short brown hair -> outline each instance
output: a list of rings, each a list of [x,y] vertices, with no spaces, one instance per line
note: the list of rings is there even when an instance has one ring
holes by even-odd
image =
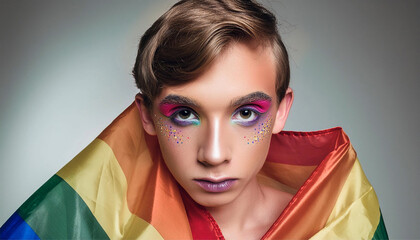
[[[278,102],[283,98],[289,84],[290,74],[288,54],[277,30],[277,25],[275,16],[257,2],[250,0],[182,0],[177,3],[159,18],[145,33],[141,39],[135,64],[133,70],[133,75],[140,90],[146,107],[150,108],[154,100],[160,93],[163,86],[172,86],[186,83],[198,77],[227,46],[233,42],[255,41],[260,44],[269,45],[272,49],[277,63],[277,75],[276,90]]]

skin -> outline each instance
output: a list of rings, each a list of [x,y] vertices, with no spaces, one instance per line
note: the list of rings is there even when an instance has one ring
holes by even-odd
[[[285,98],[278,104],[275,88],[276,72],[274,57],[270,48],[250,43],[234,43],[215,60],[206,72],[192,82],[178,86],[166,86],[153,103],[152,109],[148,110],[142,103],[141,97],[137,98],[145,131],[151,135],[157,135],[163,157],[173,176],[191,197],[195,201],[206,208],[216,220],[226,239],[259,239],[264,235],[292,198],[291,194],[264,185],[258,181],[256,176],[262,167],[267,155],[272,134],[280,132],[284,127],[293,99],[293,90],[288,89]],[[218,192],[209,191],[198,184],[197,179],[218,182],[228,179],[231,186],[226,191]]]

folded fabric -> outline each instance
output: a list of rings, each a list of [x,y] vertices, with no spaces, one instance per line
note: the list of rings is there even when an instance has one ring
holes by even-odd
[[[96,139],[39,189],[20,207],[0,229],[1,239],[175,239],[222,239],[223,237],[217,224],[208,212],[189,198],[178,185],[164,164],[156,137],[147,135],[143,130],[137,109],[134,102],[102,132]],[[375,192],[365,176],[350,141],[341,128],[332,129],[313,132],[297,132],[285,131],[272,136],[270,150],[265,164],[258,176],[260,182],[294,194],[293,198],[262,239],[388,239],[387,234]]]

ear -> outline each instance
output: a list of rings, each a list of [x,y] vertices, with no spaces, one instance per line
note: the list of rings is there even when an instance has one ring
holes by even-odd
[[[140,95],[142,94],[137,94],[135,100],[135,102],[140,114],[140,116],[144,130],[150,135],[156,135],[156,132],[152,116],[151,110],[147,109],[145,105],[144,104],[143,97]]]
[[[275,120],[273,129],[272,133],[274,134],[278,133],[283,130],[291,107],[293,102],[294,97],[293,90],[289,87],[286,91],[284,98],[282,99],[278,107]]]

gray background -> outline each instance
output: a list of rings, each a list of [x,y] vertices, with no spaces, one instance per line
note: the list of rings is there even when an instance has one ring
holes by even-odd
[[[174,1],[73,1],[24,1],[0,0],[0,183],[0,225],[41,185],[87,145],[126,107],[132,102],[137,91],[130,73],[135,58],[138,40],[142,34]],[[281,32],[291,56],[292,77],[291,84],[295,91],[295,101],[286,129],[307,131],[342,126],[350,137],[366,173],[377,192],[390,238],[419,238],[420,195],[418,186],[420,165],[418,156],[419,108],[419,46],[419,1],[363,0],[352,1],[334,0],[300,1],[284,0],[274,1],[264,0],[265,5],[278,15]]]

